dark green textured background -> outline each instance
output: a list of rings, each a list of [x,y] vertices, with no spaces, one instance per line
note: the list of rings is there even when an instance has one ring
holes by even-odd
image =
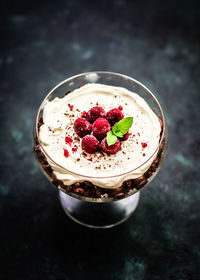
[[[200,120],[199,116],[200,98],[200,14],[197,1],[102,1],[18,1],[14,4],[9,1],[2,1],[0,23],[1,40],[0,49],[0,118],[1,122],[0,169],[0,279],[51,279],[115,279],[119,280],[168,279],[200,279],[200,186],[199,165],[200,153]],[[142,197],[136,212],[127,222],[115,228],[107,230],[93,230],[82,227],[74,223],[66,217],[59,203],[57,190],[43,176],[33,155],[31,143],[33,122],[39,105],[48,91],[58,83],[70,76],[83,72],[93,70],[105,70],[127,74],[142,82],[153,91],[163,107],[167,118],[169,133],[169,145],[167,157],[157,177],[142,193]]]

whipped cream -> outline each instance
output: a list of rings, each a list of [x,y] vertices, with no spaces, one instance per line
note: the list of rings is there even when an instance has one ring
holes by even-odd
[[[158,147],[160,138],[161,126],[157,116],[140,96],[124,88],[95,83],[89,83],[70,93],[62,98],[56,98],[51,101],[46,101],[43,110],[43,120],[44,124],[40,127],[39,136],[43,148],[49,157],[47,159],[58,179],[62,181],[65,185],[70,185],[78,182],[89,181],[95,185],[104,188],[115,188],[120,187],[125,180],[133,179],[139,177],[145,173],[152,163],[156,155],[149,159]],[[81,149],[81,140],[73,129],[74,121],[82,115],[82,112],[87,111],[95,106],[102,106],[106,112],[113,108],[117,108],[120,104],[123,108],[124,117],[133,117],[133,124],[129,131],[131,134],[128,140],[121,143],[121,150],[113,155],[109,155],[98,152],[94,154],[88,154]],[[73,141],[71,146],[64,141],[66,136],[70,137]],[[69,158],[63,155],[66,148],[69,153]],[[142,143],[148,143],[144,149]]]

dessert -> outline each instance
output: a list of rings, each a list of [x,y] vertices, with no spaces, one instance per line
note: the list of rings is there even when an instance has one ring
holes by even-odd
[[[148,182],[148,178],[155,172],[158,166],[163,148],[163,146],[158,150],[162,129],[162,119],[156,115],[145,101],[138,95],[124,88],[95,83],[88,83],[60,98],[56,98],[51,101],[47,101],[44,105],[42,118],[38,124],[39,130],[39,140],[35,148],[36,154],[44,170],[51,178],[54,184],[60,187],[69,193],[74,193],[82,196],[99,198],[104,197],[112,197],[119,198],[134,192],[142,187]],[[124,120],[132,118],[133,122],[132,126],[127,130],[121,131],[119,125]],[[114,140],[112,145],[108,143],[108,138],[110,134],[111,143]]]

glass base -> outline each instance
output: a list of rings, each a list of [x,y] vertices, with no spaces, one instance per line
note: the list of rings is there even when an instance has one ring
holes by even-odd
[[[135,210],[138,204],[140,196],[140,191],[126,198],[122,199],[118,201],[108,202],[101,202],[103,203],[95,202],[86,202],[70,196],[59,190],[59,195],[61,204],[66,214],[73,220],[78,223],[87,227],[94,228],[110,228],[115,226],[127,220],[130,216]]]

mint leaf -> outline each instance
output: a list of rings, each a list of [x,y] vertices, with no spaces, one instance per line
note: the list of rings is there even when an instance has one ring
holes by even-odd
[[[112,128],[112,130],[113,134],[119,137],[123,137],[124,134],[126,134],[132,125],[133,121],[133,117],[128,117],[126,118],[125,118],[116,123]]]
[[[115,144],[116,140],[117,142],[117,137],[111,132],[113,131],[109,131],[108,133],[107,131],[107,136],[106,141],[107,139],[108,146],[110,146],[114,144]]]
[[[115,136],[116,134],[116,136],[121,138],[122,136],[123,138],[123,134],[121,133],[122,132],[116,129],[115,130],[113,126],[112,131]]]

